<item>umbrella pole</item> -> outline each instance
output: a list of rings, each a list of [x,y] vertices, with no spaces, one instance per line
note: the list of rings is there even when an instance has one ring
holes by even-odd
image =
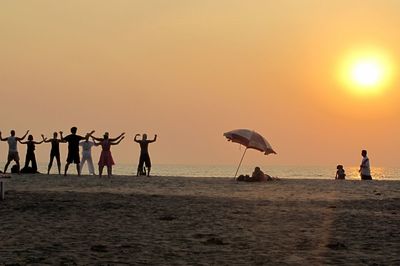
[[[246,148],[243,154],[237,169],[235,174],[234,179],[236,179],[237,174],[242,163],[244,157],[248,148]]]

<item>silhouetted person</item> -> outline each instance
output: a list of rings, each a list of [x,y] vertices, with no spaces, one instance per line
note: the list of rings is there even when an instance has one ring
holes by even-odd
[[[89,139],[87,139],[79,143],[79,145],[82,147],[82,160],[80,164],[80,170],[82,174],[82,170],[85,163],[87,161],[88,166],[89,174],[94,175],[95,175],[94,167],[92,157],[91,151],[92,147],[96,145],[97,146],[93,141],[89,141]]]
[[[267,174],[264,173],[260,168],[261,167],[255,167],[255,168],[251,176],[247,175],[241,175],[236,179],[237,181],[254,182],[260,182],[269,181],[278,180],[280,179],[276,177],[272,177]]]
[[[37,169],[37,164],[35,154],[35,144],[39,144],[43,143],[44,139],[42,141],[38,142],[34,141],[32,135],[29,135],[28,137],[28,141],[24,141],[26,142],[20,140],[18,141],[22,144],[26,144],[27,146],[26,156],[24,168],[22,170],[23,173],[24,169],[25,169],[26,172],[28,170],[29,164],[31,161],[32,167],[32,173],[37,173],[38,167]]]
[[[109,134],[106,132],[103,137],[104,138],[97,138],[92,136],[93,140],[96,145],[101,145],[102,149],[98,165],[99,165],[99,177],[102,177],[102,174],[104,166],[107,166],[107,171],[108,177],[112,177],[112,165],[114,165],[115,164],[113,159],[112,156],[110,148],[111,148],[111,145],[118,145],[124,138],[124,134],[126,133],[119,134],[121,135],[116,138],[109,138]],[[96,143],[96,140],[100,142]]]
[[[53,133],[53,138],[48,140],[44,138],[44,135],[42,135],[42,138],[46,140],[43,141],[46,143],[51,143],[50,160],[49,162],[47,174],[49,174],[53,163],[53,159],[56,158],[58,170],[58,172],[61,176],[61,165],[60,154],[59,143],[62,142],[61,139],[56,138],[58,137],[57,131]]]
[[[342,179],[344,180],[346,176],[345,171],[343,165],[337,165],[337,170],[336,174],[335,179]]]
[[[60,131],[61,142],[68,142],[68,150],[67,163],[65,167],[64,175],[66,177],[69,166],[71,163],[75,163],[78,175],[79,177],[80,175],[80,162],[79,147],[79,143],[81,140],[89,138],[94,132],[94,131],[87,133],[85,137],[84,137],[77,135],[76,136],[77,128],[72,126],[71,130],[71,134],[65,137],[63,137],[62,133],[64,132]]]
[[[6,173],[8,167],[12,160],[13,161],[14,160],[15,161],[19,172],[20,166],[19,160],[20,162],[20,160],[17,147],[17,142],[22,140],[25,139],[25,138],[29,132],[29,130],[27,131],[23,137],[15,137],[15,130],[11,130],[11,133],[10,131],[11,136],[4,138],[3,139],[0,131],[0,140],[3,141],[7,141],[9,146],[9,150],[8,155],[7,162],[4,169],[4,173]]]
[[[157,134],[155,135],[153,140],[147,140],[147,134],[143,134],[141,141],[136,138],[141,135],[140,134],[136,134],[134,138],[135,142],[139,143],[141,149],[138,167],[137,170],[137,176],[141,175],[144,165],[147,167],[147,176],[150,176],[151,167],[151,163],[150,156],[148,150],[148,144],[156,141],[157,137]]]
[[[369,159],[367,156],[367,152],[366,150],[362,150],[361,154],[363,158],[362,159],[362,160],[359,171],[362,180],[372,180],[371,174],[370,171],[370,164]]]
[[[260,168],[261,167],[255,167],[255,168],[252,174],[251,178],[253,182],[257,182],[268,181],[272,180],[271,176],[268,175],[263,172]]]

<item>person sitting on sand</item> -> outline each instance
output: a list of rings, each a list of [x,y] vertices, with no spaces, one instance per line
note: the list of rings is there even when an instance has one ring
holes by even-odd
[[[103,137],[104,138],[100,138],[92,137],[94,141],[95,145],[101,145],[102,149],[98,165],[99,165],[99,177],[102,177],[102,174],[104,166],[107,166],[107,172],[109,179],[112,175],[112,165],[114,165],[115,164],[110,150],[112,144],[113,145],[118,145],[124,138],[124,134],[126,133],[122,133],[119,137],[112,139],[109,138],[109,134],[106,132]],[[99,142],[95,143],[97,139]]]
[[[43,134],[42,137],[44,140],[45,138],[44,142],[47,143],[51,143],[50,160],[48,165],[48,169],[47,174],[49,174],[53,163],[54,158],[56,158],[58,170],[59,175],[61,175],[61,165],[60,154],[59,143],[62,142],[61,140],[56,137],[58,137],[58,133],[56,132],[53,133],[53,138],[51,139],[46,139]]]
[[[69,166],[71,163],[75,163],[78,175],[79,177],[80,175],[80,163],[79,146],[79,142],[84,139],[88,139],[95,131],[94,130],[89,133],[87,133],[85,137],[80,136],[75,134],[78,132],[76,127],[72,127],[71,130],[71,134],[67,136],[64,138],[62,134],[64,132],[60,131],[61,142],[68,142],[68,150],[67,163],[65,166],[64,177],[65,175],[66,177]]]
[[[344,180],[346,175],[345,172],[343,165],[337,165],[337,170],[336,174],[335,179],[340,179]]]
[[[255,168],[252,174],[251,178],[253,182],[258,182],[269,181],[273,179],[268,175],[263,173],[263,171],[259,168],[261,167],[255,167]]]
[[[252,176],[246,175],[241,175],[236,179],[237,181],[254,182],[260,182],[278,180],[278,178],[274,177],[274,178],[266,174],[264,174],[260,167],[255,167],[254,172],[253,170]]]
[[[29,173],[38,173],[37,162],[36,163],[35,150],[35,145],[43,143],[45,140],[42,136],[42,141],[38,142],[34,141],[33,136],[29,134],[28,139],[26,142],[20,140],[18,141],[22,144],[26,144],[27,146],[26,156],[24,168],[20,170],[22,171],[20,172]],[[32,166],[30,170],[29,167],[28,169],[30,161]]]
[[[360,172],[361,180],[372,180],[371,174],[370,171],[370,164],[369,159],[367,156],[367,152],[366,150],[362,150],[361,154],[363,158],[362,159],[362,160],[359,171]]]
[[[141,141],[136,138],[141,135],[140,134],[136,134],[133,140],[139,144],[141,149],[138,167],[137,170],[137,176],[141,175],[143,171],[142,171],[144,166],[148,167],[147,168],[147,175],[149,178],[150,174],[151,168],[151,163],[150,156],[148,150],[148,144],[151,143],[155,142],[157,139],[157,134],[155,135],[153,140],[147,140],[147,134],[143,134]]]
[[[20,160],[17,147],[17,142],[21,140],[24,140],[27,135],[29,132],[29,130],[26,132],[24,136],[20,137],[15,137],[15,130],[11,130],[10,134],[12,135],[3,139],[0,131],[0,140],[3,141],[7,141],[9,146],[9,150],[8,155],[7,162],[4,169],[4,173],[6,173],[8,167],[12,160],[13,161],[14,160],[16,164],[18,169],[18,172],[19,174],[20,164],[19,162]]]

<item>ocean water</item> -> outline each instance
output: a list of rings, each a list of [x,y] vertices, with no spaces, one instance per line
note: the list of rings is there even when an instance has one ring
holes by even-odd
[[[233,178],[237,167],[237,165],[172,165],[160,164],[158,165],[153,165],[151,174],[158,176],[174,176],[197,177],[210,177]],[[336,165],[330,166],[260,166],[263,171],[269,175],[281,178],[317,179],[334,179],[336,171]],[[373,179],[380,180],[400,180],[400,168],[380,167],[372,167],[371,172]],[[136,175],[136,165],[118,164],[113,167],[113,174],[120,175]],[[346,167],[346,178],[349,179],[359,180],[358,167]],[[251,174],[255,167],[253,166],[242,165],[237,175],[244,174]],[[39,171],[43,173],[47,172],[47,163],[39,163]],[[69,171],[70,174],[76,174],[75,166],[71,164]],[[51,173],[56,173],[56,165],[53,165]],[[87,174],[88,172],[86,164],[82,174]],[[97,165],[95,169],[97,174]],[[104,169],[104,173],[106,173],[106,169]]]

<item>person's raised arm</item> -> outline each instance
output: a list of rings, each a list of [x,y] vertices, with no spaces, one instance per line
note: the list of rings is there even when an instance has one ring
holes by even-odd
[[[91,137],[95,132],[95,130],[92,130],[92,131],[86,134],[85,139],[88,140],[90,136]]]
[[[48,143],[52,141],[50,140],[49,140],[46,138],[45,137],[43,134],[41,136],[43,141],[46,143]]]
[[[157,134],[155,134],[154,139],[150,141],[150,143],[155,142],[157,139]]]
[[[26,134],[21,137],[19,138],[15,138],[18,140],[24,140],[28,134],[29,132],[29,130],[26,131],[28,132],[24,133]]]
[[[60,142],[64,142],[62,143],[68,142],[64,139],[63,135],[63,132],[61,131],[59,131],[60,137]]]
[[[27,141],[22,141],[21,139],[17,139],[18,142],[22,144],[26,144],[29,142]]]
[[[124,138],[124,136],[122,136],[118,141],[114,142],[110,142],[110,145],[118,145]]]
[[[103,139],[102,138],[98,138],[92,135],[91,134],[91,139],[92,137],[93,141],[97,140],[95,141],[102,141]]]
[[[101,142],[96,142],[96,141],[93,136],[91,136],[93,141],[94,145],[97,146],[101,144]]]
[[[139,143],[139,140],[137,140],[137,137],[141,135],[140,134],[136,134],[134,138],[134,141]]]
[[[39,141],[34,141],[33,140],[34,144],[41,144],[45,141],[43,140]]]
[[[7,138],[3,138],[0,130],[0,140],[3,141],[7,141]]]
[[[117,141],[118,140],[125,135],[125,132],[121,133],[118,137],[114,138],[111,138],[108,140],[113,141]]]

